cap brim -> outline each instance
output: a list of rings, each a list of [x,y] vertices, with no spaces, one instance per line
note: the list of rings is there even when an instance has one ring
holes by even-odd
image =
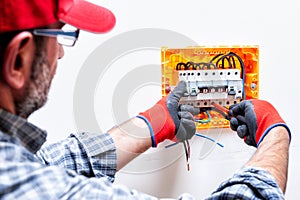
[[[109,10],[103,7],[90,3],[86,1],[74,1],[73,5],[68,11],[65,15],[59,16],[60,20],[66,23],[76,27],[83,30],[96,33],[104,33],[110,31],[114,26],[116,22],[116,20],[114,14]]]

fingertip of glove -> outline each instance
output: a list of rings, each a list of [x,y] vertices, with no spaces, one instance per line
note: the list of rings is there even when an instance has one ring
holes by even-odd
[[[247,132],[247,126],[245,125],[240,125],[237,130],[237,133],[240,138],[243,138],[248,135]]]
[[[182,80],[180,81],[179,81],[178,85],[181,85],[186,86],[186,82]]]
[[[230,119],[230,126],[232,130],[236,131],[239,124],[237,119],[233,117]]]

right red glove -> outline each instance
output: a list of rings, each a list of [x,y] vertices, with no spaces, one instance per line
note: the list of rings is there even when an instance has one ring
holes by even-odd
[[[271,129],[277,126],[284,126],[288,131],[291,140],[291,135],[290,131],[288,127],[277,111],[269,102],[261,100],[245,100],[240,103],[232,106],[229,108],[229,113],[232,117],[230,121],[230,125],[232,130],[237,131],[238,136],[245,139],[244,140],[247,144],[253,146],[258,147],[261,142]]]

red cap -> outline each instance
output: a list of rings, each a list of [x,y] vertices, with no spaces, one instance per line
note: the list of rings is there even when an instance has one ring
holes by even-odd
[[[71,25],[83,30],[98,33],[103,33],[112,29],[116,22],[114,14],[109,10],[105,8],[88,2],[83,0],[1,0],[0,7],[0,33],[5,32],[30,29],[46,26],[58,21]]]

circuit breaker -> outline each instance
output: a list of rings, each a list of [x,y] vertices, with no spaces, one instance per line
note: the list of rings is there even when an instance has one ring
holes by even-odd
[[[198,47],[176,48],[161,47],[161,54],[162,78],[162,96],[165,96],[172,91],[179,81],[185,81],[187,86],[187,91],[181,99],[179,104],[187,104],[195,107],[199,107],[201,111],[199,115],[195,116],[195,121],[197,129],[218,128],[225,128],[229,127],[229,121],[225,118],[225,114],[214,108],[213,103],[216,103],[227,108],[232,105],[240,102],[245,99],[254,99],[258,98],[259,90],[259,50],[258,46],[220,46],[218,47]]]

